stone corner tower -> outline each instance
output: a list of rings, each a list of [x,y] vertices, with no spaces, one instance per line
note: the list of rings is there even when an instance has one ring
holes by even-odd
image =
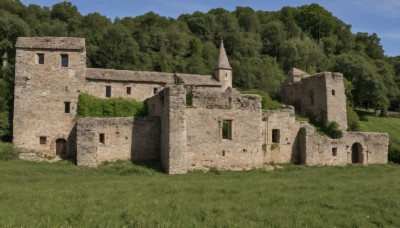
[[[219,54],[214,72],[214,76],[220,83],[221,81],[221,88],[224,92],[228,87],[232,88],[232,69],[229,63],[224,46],[222,38],[220,47]]]

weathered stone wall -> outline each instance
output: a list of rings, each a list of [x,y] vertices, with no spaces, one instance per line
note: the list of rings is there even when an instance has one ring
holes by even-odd
[[[229,88],[223,93],[211,93],[200,89],[193,91],[192,106],[186,109],[187,123],[187,164],[189,170],[200,169],[208,169],[214,167],[220,169],[247,169],[260,166],[263,162],[262,144],[261,113],[261,98],[256,95],[243,95]],[[222,122],[225,120],[230,120],[232,124],[231,133],[231,139],[222,139]]]
[[[343,76],[341,73],[337,73],[325,72],[326,91],[327,103],[327,121],[334,121],[338,123],[340,130],[347,130],[347,116],[346,101],[346,97],[344,85]]]
[[[261,123],[263,130],[263,142],[264,162],[267,163],[273,162],[278,163],[298,163],[299,161],[298,153],[299,149],[298,144],[298,134],[300,127],[300,123],[295,121],[294,108],[291,106],[285,106],[280,109],[264,111],[263,114],[263,120]],[[273,133],[274,129],[278,131],[278,138],[277,142],[273,142]]]
[[[78,132],[78,142],[77,147],[79,152],[77,157],[78,165],[91,166],[96,166],[105,161],[128,160],[146,160],[159,159],[160,137],[160,122],[158,117],[137,117],[135,118],[83,118],[78,120],[77,130]],[[104,143],[99,141],[99,134],[104,134]]]
[[[301,162],[307,165],[313,166],[314,165],[344,165],[353,163],[372,164],[387,164],[387,154],[389,142],[388,134],[384,133],[346,132],[342,132],[343,137],[338,139],[334,139],[321,135],[315,131],[315,128],[307,124],[303,124],[299,136],[301,158]],[[353,156],[357,157],[357,161],[353,161]]]
[[[300,99],[300,111],[302,115],[314,118],[318,121],[326,121],[327,117],[327,105],[326,88],[325,77],[322,75],[318,76],[312,76],[305,78],[301,80],[302,88]]]
[[[75,118],[77,106],[77,99],[80,88],[84,81],[86,65],[86,52],[84,47],[71,50],[64,49],[63,42],[56,43],[52,42],[52,38],[48,38],[47,43],[52,43],[53,49],[36,48],[33,44],[24,48],[19,39],[17,43],[15,78],[15,85],[13,141],[17,147],[41,151],[52,155],[56,155],[56,139],[63,139],[67,141],[67,154],[76,154],[76,133],[74,132]],[[69,58],[69,67],[61,67],[61,54],[68,54]],[[70,102],[70,113],[64,113],[65,102]],[[39,64],[37,54],[44,54],[44,64]],[[84,44],[84,39],[72,38],[64,38],[67,40],[72,40]],[[40,137],[46,137],[46,143],[40,144]]]

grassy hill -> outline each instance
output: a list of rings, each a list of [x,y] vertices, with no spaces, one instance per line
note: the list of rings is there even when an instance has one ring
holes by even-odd
[[[255,170],[239,172],[212,172],[206,173],[196,172],[185,175],[169,176],[153,169],[127,163],[111,164],[99,167],[98,169],[77,167],[66,162],[51,164],[20,161],[0,161],[0,227],[369,227],[374,226],[400,227],[400,198],[396,197],[400,188],[400,181],[398,177],[400,165],[372,165],[368,166],[352,165],[345,167],[319,167],[289,166],[270,172],[263,170]]]

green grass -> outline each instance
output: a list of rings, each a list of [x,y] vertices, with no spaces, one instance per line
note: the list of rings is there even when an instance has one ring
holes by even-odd
[[[362,227],[381,226],[400,227],[400,198],[398,194],[400,190],[400,165],[329,167],[287,166],[283,169],[270,172],[259,170],[236,172],[215,172],[205,173],[196,172],[185,175],[169,176],[145,167],[127,163],[107,165],[96,169],[78,167],[65,162],[55,164],[37,163],[22,161],[0,161],[0,227],[227,227]]]

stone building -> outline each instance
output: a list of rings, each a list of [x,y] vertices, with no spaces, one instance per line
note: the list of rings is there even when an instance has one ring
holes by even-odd
[[[309,165],[344,165],[350,163],[387,163],[388,135],[379,133],[346,132],[347,124],[343,76],[337,73],[324,72],[313,77],[295,69],[290,72],[282,87],[283,102],[296,106],[303,113],[327,122],[336,120],[342,131],[342,138],[334,139],[319,135],[311,125],[296,121],[293,106],[285,106],[277,110],[261,110],[261,96],[242,94],[232,88],[232,71],[222,41],[214,75],[199,75],[86,68],[85,40],[81,38],[47,37],[21,37],[17,39],[14,117],[14,142],[16,146],[62,157],[71,155],[76,156],[78,165],[89,166],[97,166],[105,161],[158,159],[166,172],[172,174],[185,173],[190,170],[214,168],[236,170],[248,169],[261,166],[265,163],[303,163]],[[144,101],[148,109],[148,117],[114,118],[76,118],[78,97],[82,91],[100,98],[119,97]]]

